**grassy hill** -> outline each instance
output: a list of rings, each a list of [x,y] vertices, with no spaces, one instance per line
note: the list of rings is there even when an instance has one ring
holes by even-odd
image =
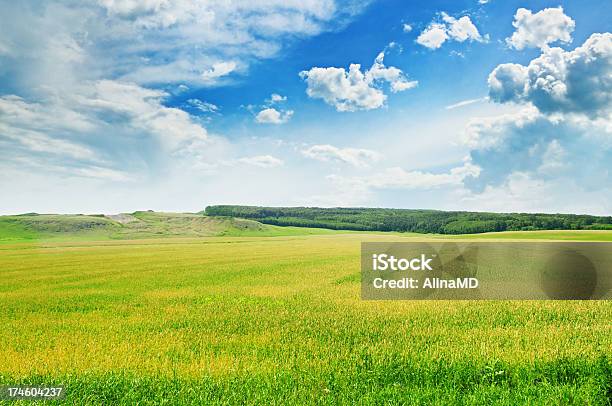
[[[24,215],[0,216],[0,243],[43,240],[86,240],[131,239],[162,237],[198,237],[221,236],[271,236],[305,234],[322,234],[331,232],[331,230],[302,229],[295,227],[281,227],[263,224],[254,220],[244,219],[209,217],[201,214],[187,213],[167,213],[147,211],[138,211],[130,214],[107,215],[66,215],[29,213]]]

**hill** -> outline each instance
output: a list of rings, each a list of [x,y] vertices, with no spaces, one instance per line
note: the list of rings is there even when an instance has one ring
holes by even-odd
[[[498,213],[399,209],[367,208],[327,208],[305,207],[268,207],[225,205],[207,206],[204,213],[209,216],[252,219],[265,224],[284,226],[313,227],[338,230],[385,231],[448,234],[469,234],[506,231],[565,230],[612,230],[612,216],[602,217],[586,215],[564,214]]]
[[[158,237],[197,237],[220,236],[266,236],[321,233],[330,232],[326,230],[316,230],[304,231],[291,227],[286,228],[263,224],[254,220],[212,217],[194,213],[167,213],[147,211],[139,211],[132,213],[126,213],[114,215],[66,215],[29,213],[21,215],[0,216],[0,242],[7,242],[29,240],[88,240],[111,239],[134,239]]]
[[[569,233],[563,239],[590,238],[610,240],[611,233],[602,233],[596,230],[612,230],[611,218],[578,215],[514,214],[449,212],[422,210],[373,209],[274,208],[243,206],[209,206],[203,213],[173,213],[146,211],[108,215],[93,215],[71,214],[67,215],[30,213],[21,215],[0,216],[0,243],[27,241],[66,241],[119,240],[176,237],[190,238],[223,236],[232,237],[258,237],[365,232],[407,232],[437,234],[432,236],[456,235],[461,238],[472,236],[486,238],[531,238],[546,239],[548,235],[532,232],[538,230],[548,230],[552,239],[560,238],[559,232]],[[592,230],[588,233],[575,234],[575,230]]]

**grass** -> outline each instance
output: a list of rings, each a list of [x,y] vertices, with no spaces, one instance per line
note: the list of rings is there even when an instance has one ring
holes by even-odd
[[[545,231],[522,231],[498,232],[475,234],[469,234],[454,236],[445,235],[443,238],[473,239],[486,239],[505,240],[509,239],[516,240],[544,240],[567,241],[612,241],[612,232],[605,230],[549,230]]]
[[[361,301],[359,293],[359,241],[414,239],[410,235],[342,234],[141,239],[121,241],[17,241],[0,246],[0,326],[0,384],[66,384],[67,403],[108,404],[182,404],[505,404],[609,404],[612,396],[612,304],[607,301],[495,301],[455,302],[417,301],[391,302]],[[555,238],[555,232],[540,237]]]
[[[82,241],[123,240],[176,237],[239,236],[280,236],[303,235],[337,234],[338,231],[323,229],[308,229],[296,227],[282,227],[262,224],[257,221],[242,219],[211,217],[193,213],[168,213],[140,211],[134,213],[108,217],[101,215],[72,215],[32,214],[9,216],[0,216],[0,244],[33,241]]]

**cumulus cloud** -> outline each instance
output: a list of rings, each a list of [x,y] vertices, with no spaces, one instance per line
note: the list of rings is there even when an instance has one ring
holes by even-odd
[[[506,141],[509,136],[508,128],[521,131],[528,124],[530,124],[541,118],[539,112],[534,108],[527,107],[517,112],[490,117],[474,118],[469,121],[464,131],[463,142],[472,149],[481,150],[493,149],[499,146]]]
[[[489,76],[489,96],[494,101],[502,103],[508,102],[531,103],[544,113],[580,113],[593,117],[610,115],[612,100],[612,33],[596,34],[591,35],[583,45],[571,51],[565,51],[560,48],[546,48],[541,56],[533,60],[526,66],[515,64],[502,64],[495,68]]]
[[[280,111],[270,107],[262,110],[255,116],[255,121],[258,123],[277,124],[281,124],[285,123],[292,117],[294,112],[292,110],[284,111]]]
[[[350,64],[348,72],[343,68],[330,67],[326,68],[314,67],[307,71],[300,72],[300,77],[306,81],[308,97],[322,99],[328,104],[334,106],[337,110],[342,112],[374,109],[382,107],[385,103],[387,97],[381,87],[382,83],[388,83],[392,92],[396,93],[410,89],[417,85],[418,81],[409,81],[400,69],[393,67],[385,67],[384,62],[385,54],[383,50],[376,58],[372,66],[363,73],[360,64]]]
[[[454,40],[459,42],[463,42],[467,40],[474,41],[482,41],[482,38],[476,27],[468,16],[462,16],[461,18],[457,19],[443,12],[441,13],[443,21],[447,24],[448,35]]]
[[[458,42],[463,42],[467,40],[480,42],[485,41],[471,20],[469,16],[463,16],[457,19],[444,12],[440,13],[441,21],[433,21],[421,32],[416,41],[417,43],[430,49],[437,49],[441,47],[443,43],[450,39]]]
[[[270,155],[259,155],[261,156],[246,157],[238,159],[239,163],[255,166],[263,168],[271,168],[281,166],[285,163],[282,160],[277,158]]]
[[[489,93],[489,97],[494,101],[502,103],[512,101],[517,101],[523,98],[528,77],[527,70],[523,65],[511,63],[506,63],[496,67],[488,77]]]
[[[500,103],[512,102],[522,106],[520,110],[500,116],[472,119],[465,130],[464,141],[469,148],[471,161],[482,169],[479,177],[466,179],[467,194],[464,201],[483,208],[500,210],[487,202],[506,195],[508,204],[530,211],[535,210],[577,212],[609,213],[611,190],[605,186],[611,184],[610,167],[612,158],[612,33],[594,33],[580,46],[570,51],[547,47],[549,38],[538,43],[543,49],[542,54],[525,66],[518,64],[501,64],[492,71],[488,79],[490,100]],[[537,41],[530,42],[535,46]]]
[[[287,101],[287,97],[273,92],[269,98],[265,100],[263,105],[259,106],[252,105],[248,105],[247,109],[252,112],[257,108],[261,109],[254,117],[255,122],[262,124],[283,124],[289,121],[294,114],[294,110],[285,110],[278,107],[278,105],[285,103]]]
[[[404,91],[414,87],[419,83],[416,81],[408,81],[401,70],[395,67],[385,67],[384,62],[385,52],[380,52],[375,59],[374,63],[366,73],[365,78],[368,83],[375,83],[378,81],[386,81],[390,86],[393,93]]]
[[[416,42],[421,45],[430,49],[437,49],[441,47],[444,42],[448,39],[447,28],[444,24],[436,23],[431,23],[425,30],[421,32],[419,36],[417,37]]]
[[[322,145],[314,145],[302,150],[303,155],[312,159],[329,162],[332,161],[346,163],[358,167],[365,167],[380,159],[380,154],[374,151],[366,149],[348,148],[340,148],[327,144]]]
[[[308,71],[302,71],[299,76],[307,82],[307,93],[309,97],[322,99],[328,104],[333,106],[339,111],[346,111],[367,110],[382,107],[386,99],[385,94],[379,89],[367,82],[359,64],[350,64],[348,73],[344,68],[329,67],[327,68],[313,67]]]
[[[413,28],[412,27],[410,24],[404,23],[402,26],[402,28],[403,32],[407,33],[411,32]]]
[[[472,119],[465,131],[465,143],[470,149],[470,156],[473,163],[481,168],[480,176],[476,179],[469,179],[467,184],[470,189],[479,192],[489,186],[498,186],[504,184],[510,175],[518,172],[527,174],[533,179],[564,179],[577,181],[584,190],[593,190],[610,183],[609,164],[612,160],[612,129],[603,122],[595,120],[587,120],[574,116],[551,116],[542,114],[532,106],[516,112],[494,117]]]
[[[569,16],[565,15],[562,7],[555,8],[546,8],[534,14],[529,10],[524,8],[520,8],[516,11],[513,24],[516,30],[506,41],[509,46],[519,50],[529,47],[544,48],[550,44],[558,41],[560,42],[569,43],[572,39],[571,35],[575,27],[575,22]]]

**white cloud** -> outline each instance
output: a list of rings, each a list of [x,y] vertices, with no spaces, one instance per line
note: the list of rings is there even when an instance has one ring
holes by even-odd
[[[612,33],[592,34],[583,45],[571,51],[565,51],[560,48],[546,48],[541,56],[533,60],[526,66],[515,64],[501,64],[489,76],[489,94],[491,99],[501,103],[508,102],[531,103],[544,113],[579,113],[594,117],[607,117],[611,114],[612,102]]]
[[[442,21],[433,21],[421,32],[416,41],[417,43],[430,49],[437,49],[441,47],[443,43],[450,39],[458,42],[463,42],[467,40],[482,42],[487,38],[483,39],[478,30],[471,20],[469,16],[463,16],[457,19],[442,11],[440,14]]]
[[[608,120],[599,119],[593,120],[583,115],[557,113],[553,115],[542,114],[534,105],[528,105],[520,111],[500,116],[472,119],[466,129],[464,141],[470,149],[470,156],[473,163],[481,168],[480,177],[466,180],[466,186],[473,192],[480,193],[492,188],[508,187],[509,178],[515,173],[522,173],[535,182],[548,182],[553,181],[560,185],[564,182],[575,184],[585,195],[595,190],[601,190],[602,186],[610,184],[610,174],[609,162],[612,162],[612,128]]]
[[[499,102],[518,101],[523,97],[525,90],[528,77],[527,70],[523,65],[511,63],[505,63],[497,66],[491,73],[488,78],[489,95],[492,100]]]
[[[138,43],[138,48],[153,46],[155,51],[163,50],[154,60],[129,75],[130,80],[141,80],[145,82],[192,81],[198,82],[197,73],[204,83],[213,84],[239,67],[244,72],[253,59],[273,57],[279,53],[284,43],[299,37],[312,36],[342,25],[368,4],[358,4],[352,1],[316,0],[302,2],[298,1],[268,0],[260,2],[212,2],[204,0],[186,1],[155,0],[143,2],[135,2],[131,0],[102,0],[101,5],[107,10],[107,19],[112,22],[111,27],[123,41],[131,36],[135,38],[141,37],[146,40]],[[207,63],[214,58],[223,60],[228,57],[236,58],[232,61],[222,62],[211,66]]]
[[[187,101],[188,105],[189,105],[197,109],[202,112],[207,113],[216,113],[219,111],[219,107],[216,105],[212,103],[206,102],[199,99],[188,99]]]
[[[4,144],[3,151],[11,151],[16,156],[36,156],[40,162],[47,162],[55,172],[60,165],[71,164],[71,172],[83,176],[102,173],[103,169],[109,174],[119,171],[109,167],[104,169],[100,165],[115,165],[107,160],[122,154],[120,145],[130,145],[130,140],[139,139],[142,147],[150,141],[167,154],[180,153],[194,147],[202,148],[208,137],[205,129],[191,120],[190,116],[180,109],[165,107],[162,102],[167,93],[157,90],[147,89],[135,84],[108,80],[82,82],[69,93],[57,93],[52,89],[38,94],[37,103],[15,96],[0,96],[0,142]],[[113,176],[114,180],[121,180],[122,176]],[[10,154],[3,157],[7,160],[11,160]]]
[[[328,104],[343,112],[361,110],[369,110],[382,107],[386,100],[386,96],[380,86],[383,81],[389,83],[392,92],[400,92],[415,87],[418,82],[408,80],[400,69],[393,67],[385,67],[384,62],[385,52],[380,52],[370,69],[362,73],[360,64],[350,64],[348,73],[344,68],[330,67],[326,68],[314,67],[307,71],[300,72],[300,77],[306,81],[308,97],[322,99]]]
[[[287,97],[274,93],[272,95],[271,93],[270,99],[266,100],[267,103],[271,104],[275,104],[285,102],[287,99]]]
[[[75,160],[96,161],[97,159],[95,152],[84,145],[71,141],[62,139],[52,138],[40,132],[23,128],[15,128],[0,122],[0,142],[7,144],[12,144],[30,152],[39,153],[51,154],[61,158],[67,158]]]
[[[25,169],[29,169],[34,173],[40,175],[59,174],[60,184],[68,179],[72,180],[75,178],[86,178],[89,180],[96,180],[116,182],[131,182],[139,179],[137,177],[131,176],[127,173],[122,171],[100,166],[94,164],[85,166],[70,166],[58,165],[29,157],[23,156],[16,156],[9,161],[9,165],[5,165],[2,169],[10,171],[15,170],[24,176],[27,176]]]
[[[337,175],[329,175],[328,178],[342,188],[346,188],[367,191],[374,189],[431,189],[441,187],[458,186],[462,186],[465,179],[478,177],[480,173],[480,168],[467,159],[461,166],[455,167],[444,173],[437,173],[418,171],[407,171],[399,167],[388,168],[381,172],[366,176],[358,177],[345,177]]]
[[[551,196],[551,191],[549,186],[541,179],[535,179],[527,173],[521,172],[512,172],[506,179],[502,185],[488,185],[482,192],[476,193],[466,193],[462,198],[463,202],[468,204],[475,209],[480,210],[503,212],[518,212],[549,211],[559,204]]]
[[[471,41],[482,41],[482,38],[476,27],[468,16],[462,16],[461,18],[457,19],[443,12],[441,13],[443,21],[447,23],[447,31],[449,36],[456,41],[463,42],[469,39]]]
[[[271,168],[281,166],[285,163],[282,160],[277,158],[270,155],[259,155],[261,156],[246,157],[238,159],[238,162],[254,166],[265,168]]]
[[[346,111],[367,110],[382,107],[387,98],[381,90],[372,86],[366,80],[365,75],[361,72],[359,64],[350,64],[348,73],[344,68],[329,67],[327,68],[313,67],[308,71],[301,71],[300,76],[307,81],[307,93],[309,97],[322,99],[328,104],[333,106],[339,111]]]
[[[38,81],[65,81],[76,75],[90,79],[111,78],[143,84],[185,83],[212,86],[227,80],[231,72],[246,73],[253,62],[259,59],[275,57],[291,42],[327,31],[342,28],[366,7],[368,2],[358,2],[354,0],[322,0],[298,1],[271,0],[248,2],[189,0],[104,0],[67,3],[58,1],[45,3],[45,8],[34,0],[24,0],[18,4],[14,2],[4,2],[0,7],[3,23],[0,29],[0,56],[10,59],[0,63],[34,68],[22,70],[21,75],[28,76],[30,86]]]
[[[311,33],[321,29],[322,22],[333,16],[339,17],[344,10],[339,10],[338,4],[330,0],[319,0],[303,2],[273,0],[246,4],[226,2],[215,3],[200,0],[188,1],[148,0],[144,1],[124,0],[99,0],[100,4],[106,9],[109,15],[128,19],[140,28],[159,29],[179,26],[190,27],[194,24],[210,24],[220,31],[224,31],[233,26],[237,29],[243,28],[244,24],[256,29],[262,34],[269,35],[284,31],[304,33]],[[355,6],[347,12],[354,12]],[[236,21],[226,21],[232,18]]]
[[[65,134],[78,133],[85,131],[90,131],[96,126],[87,117],[62,105],[55,104],[49,105],[42,103],[29,102],[17,96],[1,96],[0,101],[0,141],[8,145],[16,146],[22,149],[36,153],[45,153],[72,159],[95,160],[96,156],[95,152],[81,143],[71,139]],[[65,136],[53,138],[47,134],[56,132]]]
[[[280,111],[273,108],[265,108],[256,115],[255,120],[257,123],[278,124],[282,124],[287,122],[292,116],[294,112],[292,110],[284,111]]]
[[[431,23],[425,30],[420,33],[416,40],[417,43],[430,49],[438,49],[448,38],[447,30],[444,24],[435,23]]]
[[[546,147],[542,155],[542,162],[536,171],[548,175],[557,173],[567,166],[565,162],[568,156],[568,152],[566,150],[557,139],[553,139]]]
[[[384,64],[385,53],[381,51],[375,59],[374,63],[366,73],[366,80],[370,83],[374,83],[377,81],[385,81],[389,83],[393,93],[404,91],[414,87],[419,83],[416,81],[408,81],[401,70],[395,67],[386,67]]]
[[[540,116],[538,110],[529,106],[517,112],[490,117],[474,118],[470,119],[464,131],[463,138],[463,142],[473,150],[484,150],[497,148],[505,142],[512,134],[509,128],[520,131],[528,124],[534,123]]]
[[[124,172],[108,168],[101,167],[95,166],[90,166],[86,167],[75,168],[69,171],[70,175],[75,176],[89,178],[94,178],[106,180],[116,182],[127,182],[133,180],[133,178]]]
[[[216,80],[224,76],[228,75],[236,69],[236,63],[232,61],[225,61],[223,62],[214,63],[211,68],[205,71],[201,74],[203,80],[208,82]]]
[[[75,101],[86,107],[108,113],[118,113],[123,116],[127,125],[155,136],[169,146],[175,148],[195,140],[204,141],[207,136],[206,130],[192,121],[188,113],[176,108],[165,107],[162,103],[163,99],[167,94],[161,91],[144,88],[136,84],[108,80],[96,81],[89,87],[83,89],[83,94],[77,96]]]
[[[404,23],[402,26],[403,32],[407,33],[411,32],[413,28],[412,27],[410,24]]]
[[[501,185],[489,185],[481,192],[475,193],[467,191],[457,199],[463,207],[467,206],[472,210],[499,212],[564,213],[607,215],[612,211],[612,202],[609,198],[611,191],[606,184],[597,189],[586,190],[577,182],[568,178],[550,179],[544,180],[530,173],[517,171],[510,173]]]
[[[287,97],[274,93],[269,98],[265,100],[263,105],[259,107],[262,109],[255,115],[255,122],[262,124],[283,124],[289,121],[294,114],[294,110],[285,110],[273,107],[274,105],[278,105],[287,101]],[[252,112],[258,106],[248,105],[247,109]]]
[[[91,131],[94,125],[91,118],[79,111],[70,108],[69,104],[60,102],[62,100],[56,99],[50,101],[58,101],[54,103],[41,101],[37,102],[28,101],[21,97],[13,95],[8,95],[0,97],[0,114],[2,118],[0,122],[8,126],[17,127],[45,132],[68,132]],[[48,95],[49,98],[55,95]]]
[[[507,44],[512,47],[519,50],[529,47],[545,48],[550,44],[557,41],[568,43],[572,40],[571,35],[575,27],[575,22],[569,16],[565,15],[562,7],[555,8],[546,8],[534,14],[529,10],[524,8],[520,8],[516,11],[513,24],[516,30],[511,37],[506,39]]]
[[[351,148],[340,148],[327,144],[323,145],[314,145],[301,151],[303,155],[310,158],[321,161],[336,161],[349,164],[358,167],[366,167],[377,161],[381,158],[380,154],[372,150]]]
[[[185,92],[189,90],[189,87],[183,84],[180,84],[174,89],[173,94],[180,94]]]

